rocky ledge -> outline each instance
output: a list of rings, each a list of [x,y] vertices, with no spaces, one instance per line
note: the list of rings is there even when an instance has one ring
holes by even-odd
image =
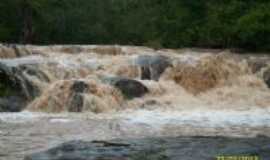
[[[59,146],[46,151],[26,156],[24,160],[181,160],[179,159],[188,160],[212,160],[217,159],[218,156],[255,156],[260,159],[265,160],[270,160],[270,138],[260,136],[253,138],[239,138],[217,137],[189,137],[167,138],[153,138],[126,140],[98,141],[87,142],[81,141],[73,141],[62,144]]]

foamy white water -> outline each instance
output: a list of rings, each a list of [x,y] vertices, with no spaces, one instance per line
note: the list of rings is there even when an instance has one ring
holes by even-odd
[[[0,113],[0,122],[11,123],[23,123],[39,121],[43,119],[48,119],[50,123],[67,123],[71,121],[81,120],[90,118],[91,119],[116,119],[120,120],[124,123],[135,124],[145,124],[151,126],[155,128],[162,128],[168,124],[173,125],[182,125],[187,124],[191,125],[195,127],[223,127],[238,126],[265,127],[270,127],[270,109],[265,109],[254,108],[246,111],[222,110],[200,110],[200,109],[176,111],[166,110],[147,110],[143,109],[130,111],[125,111],[116,113],[112,113],[96,115],[85,113],[77,115],[68,113],[60,114],[51,114],[31,112],[27,111],[16,113]]]
[[[23,111],[25,112],[13,113],[0,113],[0,122],[15,123],[24,123],[30,121],[38,120],[40,118],[44,116],[44,114],[40,114],[34,113],[27,111]]]
[[[243,111],[229,111],[222,110],[224,111],[212,110],[205,110],[179,111],[157,111],[159,110],[150,111],[144,110],[136,111],[126,116],[132,118],[127,118],[127,122],[136,124],[137,123],[142,123],[151,125],[156,127],[160,127],[168,124],[173,125],[178,125],[189,124],[194,126],[203,127],[211,127],[242,126],[240,125],[247,126],[254,126],[252,127],[261,126],[270,127],[270,116],[269,111],[262,109],[253,109],[255,110]]]

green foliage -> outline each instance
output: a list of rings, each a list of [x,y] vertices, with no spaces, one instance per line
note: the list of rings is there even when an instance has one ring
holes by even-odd
[[[258,6],[253,9],[247,14],[239,19],[237,24],[237,28],[239,33],[240,43],[243,47],[248,47],[256,49],[261,49],[270,50],[270,45],[269,47],[270,39],[270,3],[266,3],[268,4],[263,4]]]
[[[258,50],[270,50],[269,44],[270,40],[270,3],[265,0],[201,0],[96,0],[1,0],[0,5],[0,42],[7,42],[45,44],[63,43],[82,44],[116,44],[139,45],[147,45],[156,48],[167,47],[172,48],[187,47],[242,48]]]

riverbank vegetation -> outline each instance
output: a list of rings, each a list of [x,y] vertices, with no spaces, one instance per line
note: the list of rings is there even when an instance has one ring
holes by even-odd
[[[170,48],[193,47],[218,48],[239,48],[251,50],[270,50],[270,8],[270,2],[266,0],[192,0],[104,0],[15,0],[1,0],[0,5],[0,41],[8,43],[60,44],[111,44],[134,45],[144,45],[159,48],[163,47]]]

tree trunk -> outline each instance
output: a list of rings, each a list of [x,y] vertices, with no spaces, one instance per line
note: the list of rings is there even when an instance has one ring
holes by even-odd
[[[22,11],[23,21],[23,25],[21,41],[23,44],[32,43],[33,39],[33,12],[31,7],[28,1],[26,0],[24,0],[22,4]]]

